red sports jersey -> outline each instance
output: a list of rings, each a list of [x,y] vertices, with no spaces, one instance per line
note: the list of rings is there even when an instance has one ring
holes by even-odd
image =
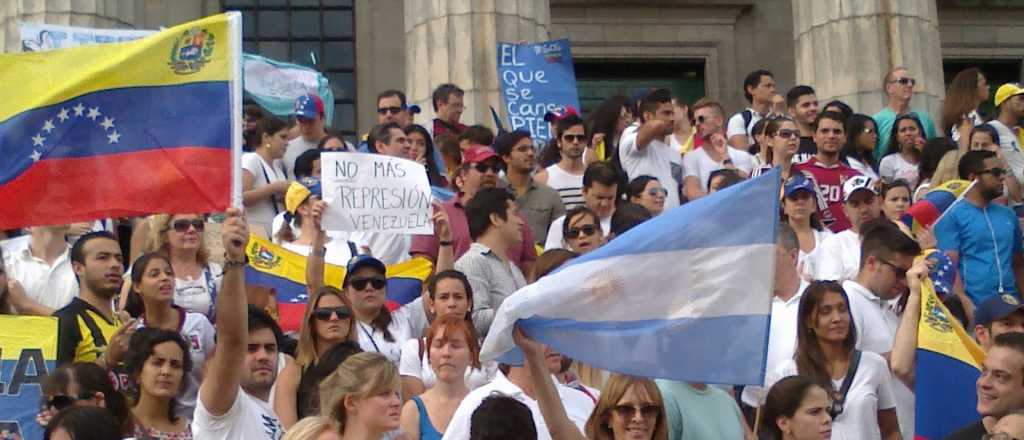
[[[860,175],[857,171],[840,162],[831,166],[819,162],[815,156],[805,162],[793,166],[796,169],[813,178],[824,201],[827,205],[827,210],[821,208],[822,222],[834,232],[838,232],[848,229],[851,225],[843,210],[843,201],[842,186],[849,177]]]

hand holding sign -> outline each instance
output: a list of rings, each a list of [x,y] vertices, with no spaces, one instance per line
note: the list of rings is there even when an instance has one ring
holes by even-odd
[[[416,234],[432,234],[434,230],[431,214],[432,193],[424,166],[408,159],[376,154],[334,152],[321,154],[322,169],[321,176],[323,200],[328,204],[322,222],[325,230],[377,232]]]

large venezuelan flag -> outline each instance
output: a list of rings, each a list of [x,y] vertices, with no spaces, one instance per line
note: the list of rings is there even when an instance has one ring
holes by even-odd
[[[108,217],[125,217],[152,213],[209,212],[226,210],[231,198],[233,145],[241,146],[240,109],[240,16],[230,12],[179,25],[140,40],[42,52],[0,55],[0,140],[0,206],[9,207],[0,219],[0,230],[30,225],[59,224]]]
[[[929,279],[922,286],[921,316],[918,331],[918,347],[916,353],[915,391],[916,397],[915,438],[919,440],[939,440],[961,427],[980,419],[976,409],[976,381],[979,376],[984,354],[980,347],[970,338],[959,323],[949,312],[938,298]]]
[[[55,368],[57,349],[57,318],[51,317],[0,316],[0,430],[18,434],[25,439],[38,439],[43,437],[43,429],[35,420],[42,395],[40,385],[41,379]]]
[[[250,262],[246,269],[246,283],[250,285],[259,285],[275,289],[279,315],[279,323],[284,331],[299,331],[308,298],[305,280],[306,257],[288,250],[265,239],[252,234],[246,251]],[[421,257],[387,267],[387,295],[388,307],[393,310],[420,297],[424,281],[432,274],[433,267],[429,260]],[[327,264],[324,271],[325,284],[340,288],[345,274],[345,267]]]

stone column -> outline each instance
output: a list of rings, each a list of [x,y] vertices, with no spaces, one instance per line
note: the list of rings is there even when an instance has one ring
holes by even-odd
[[[423,113],[417,120],[426,122],[434,118],[430,95],[436,87],[444,83],[454,83],[465,91],[466,110],[460,122],[467,124],[481,123],[493,127],[489,106],[501,111],[496,46],[498,41],[542,41],[547,39],[550,13],[548,0],[404,0],[406,47],[406,92],[409,100],[423,108]]]
[[[871,115],[881,109],[888,103],[883,86],[883,77],[893,66],[905,66],[917,81],[912,106],[930,112],[936,122],[940,121],[941,102],[944,98],[944,84],[935,0],[793,0],[793,13],[796,59],[796,83],[810,85],[815,88],[822,106],[830,99],[839,99],[849,104],[858,112]]]

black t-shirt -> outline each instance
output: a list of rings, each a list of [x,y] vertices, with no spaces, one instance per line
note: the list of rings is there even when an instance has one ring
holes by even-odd
[[[817,147],[813,137],[800,137],[800,140],[797,154],[803,155],[814,156],[817,152]]]
[[[978,440],[987,433],[981,420],[978,422],[968,425],[953,433],[946,437],[944,440]]]

